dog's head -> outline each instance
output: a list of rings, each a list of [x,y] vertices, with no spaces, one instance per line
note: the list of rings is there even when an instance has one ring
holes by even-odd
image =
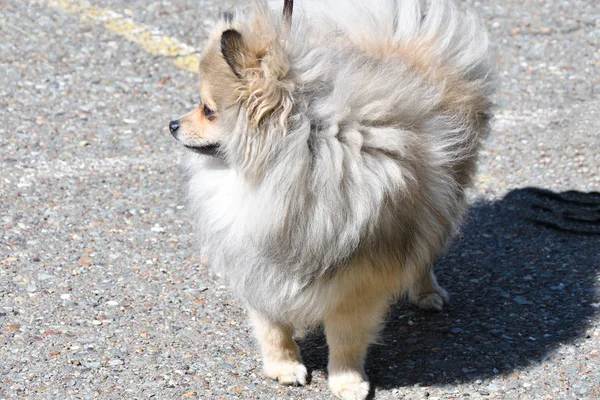
[[[244,15],[223,14],[215,24],[201,56],[199,73],[200,81],[200,100],[198,106],[168,125],[172,134],[183,146],[200,153],[214,156],[218,155],[246,168],[259,168],[266,160],[273,131],[278,130],[282,134],[286,131],[287,118],[292,107],[293,82],[289,76],[290,67],[285,47],[291,15],[291,0],[286,0],[283,22],[277,20],[265,6],[257,6]]]

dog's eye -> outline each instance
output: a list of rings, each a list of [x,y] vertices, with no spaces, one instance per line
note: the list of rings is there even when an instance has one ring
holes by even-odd
[[[214,111],[208,107],[205,103],[203,106],[203,112],[206,118],[210,120],[212,120],[215,118]]]

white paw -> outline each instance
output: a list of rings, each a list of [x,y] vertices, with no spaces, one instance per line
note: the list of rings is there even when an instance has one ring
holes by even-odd
[[[336,397],[343,400],[365,400],[369,393],[369,382],[365,381],[361,375],[357,374],[341,374],[339,375],[334,375],[329,377],[328,382],[329,388]]]
[[[449,296],[447,292],[443,288],[439,287],[435,293],[426,293],[415,296],[411,296],[410,300],[413,304],[417,305],[420,309],[441,311],[443,309],[443,305],[449,301]]]
[[[267,377],[278,380],[282,385],[305,385],[306,383],[308,373],[306,368],[303,364],[293,361],[288,362],[265,362],[264,373]]]

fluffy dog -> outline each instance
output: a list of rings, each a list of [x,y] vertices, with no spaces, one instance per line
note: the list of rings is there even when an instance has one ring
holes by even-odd
[[[488,134],[494,82],[487,35],[475,17],[458,10],[451,0],[432,0],[427,11],[419,0],[337,1],[305,1],[292,17],[292,1],[285,2],[283,17],[262,1],[234,14],[225,14],[214,23],[200,61],[200,105],[169,125],[173,136],[188,149],[189,194],[200,247],[214,269],[229,279],[232,288],[247,306],[263,356],[265,374],[285,384],[306,384],[307,372],[292,336],[295,329],[324,325],[329,350],[328,386],[341,399],[365,399],[370,389],[363,367],[367,348],[380,330],[391,300],[403,294],[419,307],[440,310],[449,297],[438,284],[431,265],[457,230],[466,207],[465,191],[472,182],[481,140]]]

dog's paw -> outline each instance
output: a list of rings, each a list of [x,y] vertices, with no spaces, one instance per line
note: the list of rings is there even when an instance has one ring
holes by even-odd
[[[429,310],[442,311],[444,304],[448,303],[449,297],[447,291],[440,287],[438,287],[435,293],[424,293],[419,295],[413,296],[412,295],[410,299],[412,303],[416,305],[420,308],[425,310]]]
[[[289,361],[291,362],[266,362],[264,368],[264,374],[269,378],[277,380],[284,385],[291,385],[295,386],[300,385],[305,385],[307,380],[308,373],[306,367],[301,363]]]
[[[329,377],[328,382],[329,388],[336,397],[342,400],[365,400],[369,393],[369,383],[359,374],[341,374],[339,375],[334,375]]]

